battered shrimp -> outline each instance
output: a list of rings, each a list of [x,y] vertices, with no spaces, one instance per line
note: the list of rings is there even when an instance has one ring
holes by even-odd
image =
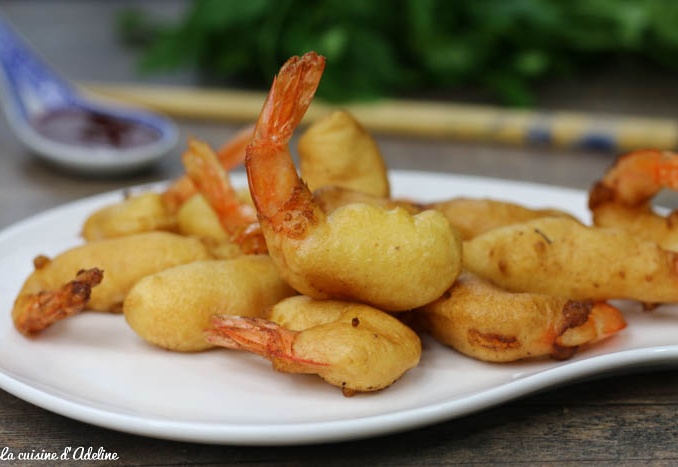
[[[211,316],[215,314],[234,314],[253,317],[261,316],[266,309],[286,297],[293,295],[294,291],[281,279],[269,257],[265,255],[243,255],[234,259],[197,261],[167,269],[145,277],[138,281],[125,298],[123,309],[127,323],[141,337],[150,343],[169,350],[185,352],[201,351],[213,346],[205,340],[203,333],[209,327]]]
[[[160,194],[149,191],[134,195],[127,195],[123,201],[103,207],[90,215],[83,224],[82,235],[85,240],[90,241],[158,230],[167,231],[177,231],[177,218],[166,209]]]
[[[221,315],[214,316],[212,327],[206,334],[207,340],[216,345],[253,352],[271,361],[275,370],[288,373],[316,374],[330,384],[341,388],[344,396],[351,396],[358,392],[378,391],[391,385],[407,371],[418,364],[421,354],[421,343],[416,333],[395,318],[381,311],[366,305],[333,301],[313,301],[307,306],[320,305],[315,313],[329,313],[329,321],[298,331],[290,330],[270,321],[259,318],[244,318]]]
[[[74,279],[55,290],[44,290],[35,294],[23,294],[18,297],[12,311],[13,322],[17,330],[28,336],[38,333],[50,326],[57,321],[76,314],[84,310],[88,304],[91,294],[92,288],[99,284],[103,277],[103,271],[97,268],[92,268],[87,270],[82,270],[77,273]]]
[[[246,147],[249,143],[251,139],[254,127],[253,125],[248,125],[236,133],[234,137],[222,146],[217,153],[217,157],[224,170],[228,171],[240,164],[244,161]],[[182,204],[198,192],[192,180],[188,175],[184,175],[173,182],[162,195],[163,202],[170,212],[176,212]]]
[[[580,346],[592,344],[625,328],[627,324],[619,310],[604,302],[578,301],[541,294],[515,293],[507,292],[469,273],[463,273],[448,292],[439,299],[416,311],[414,315],[434,338],[468,356],[489,362],[508,362],[529,358],[548,356],[558,359],[569,359]]]
[[[288,146],[292,133],[310,104],[324,67],[324,58],[312,52],[300,57],[293,57],[282,68],[274,82],[257,124],[252,142],[247,149],[246,166],[250,190],[269,252],[285,279],[299,292],[317,299],[334,298],[360,301],[388,311],[408,310],[438,298],[452,283],[460,270],[460,240],[443,215],[437,211],[429,210],[412,216],[402,208],[387,209],[363,203],[355,203],[341,207],[326,215],[297,174]]]
[[[576,219],[571,214],[555,209],[532,209],[512,202],[489,199],[479,199],[461,197],[426,205],[423,207],[438,210],[444,214],[450,222],[459,232],[464,241],[495,228],[522,222],[542,217],[566,217]]]
[[[147,275],[176,265],[198,260],[209,259],[211,256],[206,246],[200,240],[165,232],[151,232],[90,242],[67,250],[52,259],[42,256],[34,260],[35,270],[25,281],[15,301],[12,313],[15,320],[31,312],[27,310],[43,293],[57,290],[80,270],[85,269],[97,268],[104,271],[104,277],[99,285],[93,289],[87,305],[88,310],[112,312],[120,312],[122,303],[129,290],[139,279]]]
[[[386,166],[381,153],[374,139],[355,119],[349,112],[337,110],[314,122],[301,136],[298,145],[300,174],[311,191],[327,186],[337,186],[385,198],[390,197],[390,187]]]
[[[674,211],[665,217],[653,211],[652,198],[664,188],[678,189],[678,154],[670,151],[646,150],[638,150],[619,157],[602,179],[594,184],[589,194],[589,207],[592,213],[594,224],[598,226],[623,228],[638,236],[655,242],[667,249],[678,251],[678,211]]]
[[[521,292],[543,293],[577,300],[593,300],[630,299],[649,304],[678,302],[678,253],[662,249],[658,244],[644,240],[623,230],[589,227],[567,218],[550,218],[539,219],[495,229],[464,242],[463,249],[464,267],[476,274],[507,290]]]
[[[184,154],[182,159],[187,173],[199,191],[204,197],[217,216],[223,229],[229,234],[231,240],[241,246],[244,253],[263,253],[267,251],[265,241],[260,231],[255,209],[252,205],[242,200],[230,182],[228,172],[223,169],[216,156],[208,145],[192,138],[189,142],[189,148]]]

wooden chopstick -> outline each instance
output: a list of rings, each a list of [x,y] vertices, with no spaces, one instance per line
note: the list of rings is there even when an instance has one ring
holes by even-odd
[[[647,147],[666,149],[678,149],[678,123],[668,119],[566,112],[543,112],[511,109],[489,106],[407,100],[382,100],[371,103],[349,104],[338,106],[349,111],[370,131],[416,136],[512,144],[538,144],[606,151],[623,151]],[[209,89],[164,85],[141,85],[88,83],[80,85],[83,92],[95,97],[149,108],[175,118],[213,120],[243,123],[254,122],[258,116],[265,98],[265,93],[226,89]],[[315,100],[308,111],[304,123],[308,123],[338,107]]]

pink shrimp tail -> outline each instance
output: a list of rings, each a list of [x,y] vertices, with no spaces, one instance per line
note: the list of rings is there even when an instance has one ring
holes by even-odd
[[[627,323],[621,311],[617,308],[607,303],[600,302],[602,303],[596,303],[592,311],[593,320],[596,327],[596,334],[598,339],[603,339],[624,329],[627,327]]]
[[[285,329],[275,324],[262,319],[221,315],[216,315],[212,317],[211,327],[206,333],[207,342],[233,349],[247,350],[267,358],[276,357],[291,353],[292,343],[296,333]]]
[[[581,345],[598,341],[606,338],[626,328],[627,324],[622,312],[617,308],[605,302],[592,303],[586,320],[582,323],[567,329],[556,339],[556,345],[573,349]]]
[[[603,186],[596,190],[603,192],[607,189],[610,193],[596,195],[606,200],[611,197],[626,205],[637,206],[646,203],[663,188],[678,189],[678,154],[670,151],[662,151],[654,149],[642,149],[630,152],[619,157],[612,168],[608,171],[603,180],[597,184]]]
[[[655,181],[658,185],[674,190],[678,189],[678,154],[672,151],[662,151],[661,154],[660,161],[655,169]]]
[[[325,67],[325,58],[312,51],[300,57],[292,57],[283,66],[275,78],[256,125],[253,138],[246,151],[246,166],[250,190],[258,212],[265,217],[270,217],[276,214],[288,200],[295,197],[295,193],[299,191],[301,184],[288,147],[290,139],[311,103]]]
[[[274,80],[254,130],[254,140],[267,140],[274,141],[280,144],[287,144],[311,103],[325,67],[325,58],[313,52],[309,52],[300,57],[291,57],[281,68]]]
[[[246,148],[252,138],[254,129],[254,125],[248,125],[236,133],[234,137],[221,146],[217,154],[218,160],[225,171],[229,171],[245,162]],[[185,202],[197,193],[197,188],[191,179],[187,174],[175,180],[162,195],[162,199],[165,206],[171,213],[176,213]]]
[[[189,141],[189,148],[181,157],[187,174],[217,214],[223,227],[229,234],[234,235],[238,234],[256,220],[256,215],[251,207],[240,200],[230,180],[230,176],[220,163],[217,157],[208,144],[192,138]]]
[[[260,318],[238,317],[226,315],[214,315],[212,319],[211,328],[205,332],[205,337],[208,342],[222,347],[239,350],[246,350],[261,356],[275,363],[283,361],[291,362],[295,365],[308,366],[324,366],[325,364],[300,358],[294,355],[293,342],[298,333],[282,327],[275,323]]]

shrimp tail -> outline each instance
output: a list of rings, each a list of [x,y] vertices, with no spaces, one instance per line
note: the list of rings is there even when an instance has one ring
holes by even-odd
[[[57,321],[79,313],[85,309],[90,299],[92,288],[100,283],[103,278],[103,271],[97,268],[78,271],[74,280],[70,281],[57,290],[51,291],[41,291],[35,294],[28,294],[19,296],[14,304],[13,315],[15,327],[23,334],[28,336],[36,334],[47,328]]]
[[[256,215],[253,209],[238,198],[237,193],[231,183],[228,173],[219,162],[217,157],[208,144],[192,138],[187,151],[183,154],[182,159],[187,174],[217,214],[225,230],[233,234],[239,229],[247,226],[256,220]]]
[[[312,51],[300,57],[293,57],[285,63],[275,78],[256,125],[253,138],[246,151],[246,167],[250,189],[259,217],[270,218],[282,210],[298,209],[311,204],[312,194],[304,184],[300,182],[288,145],[295,129],[301,121],[313,98],[325,66],[325,58]]]
[[[232,186],[228,172],[208,144],[191,138],[187,152],[183,154],[182,159],[187,175],[203,196],[216,214],[222,227],[234,242],[240,246],[242,251],[247,254],[263,254],[267,252],[266,244],[258,224],[255,209],[239,198],[236,189]]]
[[[619,156],[602,178],[594,183],[589,192],[588,204],[594,226],[621,228],[640,238],[655,242],[664,249],[675,250],[678,243],[678,212],[675,210],[665,215],[654,208],[653,199],[662,189],[678,190],[678,152],[652,149],[641,149]]]
[[[282,66],[274,80],[254,130],[254,140],[273,140],[284,144],[288,143],[294,131],[301,121],[311,103],[316,91],[325,67],[325,58],[313,52],[309,52],[301,57],[292,57]]]
[[[570,352],[574,353],[579,346],[601,340],[624,329],[627,325],[622,313],[619,309],[605,302],[571,302],[566,303],[564,313],[570,315],[564,330],[555,340],[553,356],[560,359],[569,358]],[[564,351],[567,355],[562,355]]]
[[[252,137],[254,125],[247,125],[236,133],[232,138],[221,146],[216,155],[224,171],[229,171],[244,162],[246,152],[246,148]],[[170,213],[176,213],[183,204],[198,192],[196,186],[191,178],[186,174],[174,181],[161,195],[163,203]]]
[[[642,149],[621,155],[615,162],[602,179],[596,182],[593,187],[589,202],[589,208],[595,210],[598,206],[611,202],[632,207],[643,206],[663,188],[678,189],[678,154],[670,151],[663,151],[651,149]]]
[[[231,349],[244,350],[257,354],[273,362],[275,368],[284,367],[286,372],[312,372],[303,370],[302,368],[318,366],[326,366],[326,364],[296,357],[294,353],[293,344],[298,332],[289,330],[275,323],[259,318],[240,317],[225,315],[216,315],[212,317],[211,328],[205,332],[205,337],[208,342],[215,345]]]

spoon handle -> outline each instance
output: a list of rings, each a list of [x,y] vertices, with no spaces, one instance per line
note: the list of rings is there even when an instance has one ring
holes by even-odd
[[[3,103],[6,109],[10,106],[23,117],[27,119],[46,110],[67,105],[76,101],[76,92],[39,57],[12,27],[4,16],[0,13],[0,76],[4,78],[4,85]]]

